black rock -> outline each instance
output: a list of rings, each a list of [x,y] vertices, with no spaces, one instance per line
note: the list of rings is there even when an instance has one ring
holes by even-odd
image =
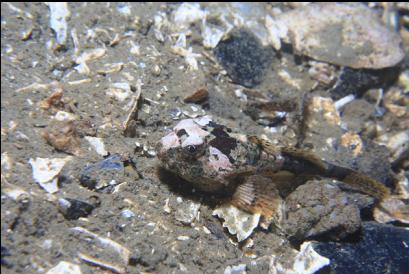
[[[236,83],[250,88],[260,84],[263,80],[267,70],[272,63],[273,53],[272,49],[263,47],[257,38],[247,30],[241,29],[231,33],[229,38],[219,43],[215,49],[214,53],[223,67],[234,82]]]
[[[314,244],[314,250],[321,255],[330,259],[330,273],[387,273],[408,273],[409,259],[409,251],[408,247],[409,241],[409,230],[389,225],[368,222],[363,224],[362,239],[355,243],[323,242]]]
[[[379,70],[361,69],[354,69],[345,67],[342,71],[340,76],[335,85],[330,91],[330,95],[332,99],[337,100],[348,95],[352,94],[358,97],[360,97],[363,93],[372,88],[381,88],[386,86],[393,82],[399,74],[396,70],[399,68],[388,68]]]
[[[124,173],[124,165],[120,155],[115,154],[103,160],[85,167],[80,173],[80,177],[79,179],[81,184],[86,187],[93,190],[95,189],[98,191],[105,192],[107,188],[111,188],[119,181],[119,177]]]
[[[73,220],[77,219],[81,217],[85,217],[89,215],[95,207],[92,205],[88,203],[79,200],[67,198],[60,198],[58,202],[59,206],[59,211],[63,214],[65,218],[69,220]]]

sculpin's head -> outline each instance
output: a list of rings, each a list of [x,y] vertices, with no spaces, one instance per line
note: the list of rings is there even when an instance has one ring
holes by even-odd
[[[192,184],[199,189],[212,192],[221,190],[231,184],[237,177],[249,175],[268,170],[277,168],[281,162],[281,158],[277,155],[268,155],[261,150],[257,145],[239,140],[231,135],[229,129],[224,126],[212,122],[210,116],[205,116],[197,119],[186,119],[179,122],[172,131],[161,139],[157,146],[158,157],[163,167],[169,171],[173,172]]]

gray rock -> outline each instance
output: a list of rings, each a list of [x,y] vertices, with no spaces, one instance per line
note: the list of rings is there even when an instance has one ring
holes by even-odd
[[[287,212],[286,217],[282,222],[282,229],[291,240],[301,241],[307,238],[322,237],[337,240],[341,239],[359,230],[361,225],[360,210],[355,199],[366,199],[366,195],[354,194],[353,199],[341,190],[337,185],[336,181],[327,179],[320,181],[310,181],[305,184],[300,186],[286,198],[286,208]]]

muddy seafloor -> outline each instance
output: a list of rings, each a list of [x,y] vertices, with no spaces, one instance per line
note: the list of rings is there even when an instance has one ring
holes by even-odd
[[[284,262],[296,246],[274,233],[257,228],[248,242],[239,244],[222,226],[221,220],[211,215],[218,202],[217,197],[197,191],[176,177],[158,169],[158,161],[153,152],[156,144],[180,119],[208,114],[238,133],[245,134],[274,136],[286,145],[295,143],[300,130],[297,124],[302,111],[289,115],[287,120],[276,122],[289,127],[279,138],[243,111],[245,103],[236,96],[235,90],[245,90],[243,86],[234,84],[217,62],[212,50],[205,50],[197,33],[201,24],[193,24],[189,43],[194,53],[203,53],[199,59],[198,70],[189,69],[184,58],[171,51],[172,41],[167,38],[162,42],[155,35],[154,18],[159,11],[169,15],[180,4],[139,3],[129,4],[131,14],[118,12],[123,4],[69,4],[70,14],[67,43],[63,48],[56,45],[55,34],[49,25],[49,8],[45,3],[13,4],[1,3],[1,130],[2,179],[1,219],[2,273],[44,273],[62,261],[72,262],[80,266],[82,273],[100,273],[107,270],[85,262],[77,254],[88,254],[118,266],[128,273],[148,272],[161,273],[223,273],[227,267],[245,264],[247,273],[268,273],[272,254],[278,254]],[[274,55],[262,83],[253,88],[261,93],[275,94],[270,98],[297,102],[305,95],[304,91],[327,97],[326,88],[317,88],[303,61],[284,51]],[[80,184],[80,175],[85,166],[103,159],[85,139],[84,136],[101,137],[109,154],[119,154],[126,158],[124,168],[116,178],[118,185],[98,191],[87,188]],[[407,130],[407,116],[396,116],[387,109],[382,115],[370,115],[361,107],[376,108],[370,94],[350,102],[342,116],[356,132],[365,132],[367,138],[377,139],[371,130],[366,130],[373,121],[380,122],[385,131],[394,133]],[[80,150],[70,154],[47,143],[43,133],[52,126],[51,118],[60,110],[76,115]],[[63,158],[73,156],[59,174],[59,190],[51,195],[34,181],[30,158]],[[101,253],[73,230],[74,227],[82,227],[100,236],[109,238],[126,247],[130,252],[131,263],[124,263],[115,252],[100,249]],[[60,198],[76,199],[95,205],[94,209],[86,218],[68,219],[60,212],[58,204]],[[132,137],[124,136],[123,125],[132,106],[131,97],[137,93],[139,87],[145,101],[140,111]],[[82,74],[75,69],[75,56],[92,49],[104,49],[103,56],[86,62],[90,71]],[[336,129],[318,125],[316,131],[308,137],[311,144],[320,144],[324,139],[340,133]],[[3,193],[4,184],[16,186],[27,193],[29,202],[22,203]],[[183,98],[205,86],[210,93],[205,102],[200,104],[184,103]],[[200,203],[199,215],[191,223],[182,221],[180,215],[191,207],[192,203]],[[129,93],[124,100],[110,93],[113,83],[129,83]],[[47,108],[40,104],[59,88],[63,90],[62,102]],[[284,81],[277,72],[284,69],[298,81]],[[383,90],[401,89],[396,79]],[[330,153],[325,156],[334,162],[345,161]],[[131,41],[140,47],[133,51]],[[73,30],[78,39],[78,44],[73,40]],[[405,69],[397,69],[397,76]],[[41,84],[30,88],[33,83]]]

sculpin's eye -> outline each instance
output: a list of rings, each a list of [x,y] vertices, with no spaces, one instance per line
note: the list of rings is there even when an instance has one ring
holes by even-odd
[[[195,158],[201,156],[204,152],[204,146],[200,145],[187,145],[187,146],[183,148],[183,154],[188,158]]]
[[[198,149],[197,150],[197,146],[193,145],[188,145],[186,148],[187,152],[191,153],[189,154],[194,154],[196,153]]]

